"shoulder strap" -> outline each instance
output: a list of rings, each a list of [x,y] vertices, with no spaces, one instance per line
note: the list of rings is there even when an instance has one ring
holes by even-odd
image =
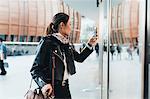
[[[33,78],[32,77],[30,84],[28,91],[25,93],[24,97],[26,97],[26,96],[30,90],[32,85]]]
[[[54,72],[55,66],[55,59],[54,52],[52,52],[52,88],[53,88],[51,96],[53,99],[55,97],[54,90],[54,80],[55,72],[54,74],[55,70]]]

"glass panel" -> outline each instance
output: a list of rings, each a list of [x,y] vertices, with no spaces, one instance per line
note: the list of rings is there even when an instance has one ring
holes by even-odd
[[[147,33],[148,31],[147,38],[147,46],[148,44],[147,48],[148,48],[147,52],[148,56],[147,54],[148,60],[147,58],[148,62],[149,65],[150,61],[150,1],[148,0],[147,1],[148,2],[147,6],[148,4],[147,9],[147,28],[148,26]]]
[[[20,39],[19,41],[22,42],[26,42],[27,36],[22,36],[21,34]]]
[[[37,42],[39,42],[41,40],[41,36],[38,36],[37,38]]]
[[[146,65],[147,67],[147,64],[149,69],[147,70],[149,74],[148,75],[149,79],[148,77],[148,81],[146,81],[146,84],[148,82],[148,93],[147,91],[148,95],[148,99],[150,99],[150,2],[149,0],[147,0],[148,4],[147,2],[147,29],[148,27],[147,32],[147,41],[148,39],[147,44],[147,49],[148,49],[146,53],[147,57],[146,59],[147,61]],[[145,87],[147,88],[147,84]]]
[[[108,31],[109,27],[108,29],[109,25],[109,0],[103,0],[105,1],[101,2],[99,8],[100,6],[99,10],[100,8],[100,19],[99,28],[101,28],[100,32],[101,36],[102,41],[101,39],[101,41],[103,46],[103,50],[101,54],[102,54],[102,61],[100,60],[101,65],[100,63],[101,68],[99,69],[103,70],[101,72],[101,85],[102,83],[101,90],[101,99],[107,99],[108,97],[108,87],[109,89],[108,80],[109,82],[108,74],[109,76],[108,67],[109,64],[108,59],[109,55],[108,54],[108,49],[109,51],[108,47],[109,49],[108,45],[111,39],[111,41],[112,41],[114,37],[112,36],[109,40],[108,36],[109,37]],[[114,23],[112,27],[115,27],[115,25]]]
[[[1,38],[5,41],[7,41],[8,35],[6,35],[0,34],[0,38]]]
[[[18,40],[18,36],[16,35],[10,35],[10,41],[17,41]]]
[[[5,35],[0,34],[0,38],[3,38],[1,39],[6,40],[5,37]]]
[[[141,35],[141,33],[144,33],[144,26],[140,27],[142,23],[142,21],[140,21],[140,16],[144,16],[142,12],[145,12],[145,8],[141,10],[140,6],[146,1],[134,0],[111,0],[111,13],[110,17],[112,22],[108,23],[112,25],[110,29],[110,36],[111,40],[109,44],[110,45],[109,56],[110,54],[109,61],[109,68],[108,72],[109,76],[108,75],[109,83],[108,81],[109,91],[109,99],[141,99],[142,95],[142,73],[143,73],[142,69],[143,65],[142,64],[142,59],[139,57],[143,55],[142,52],[143,47],[138,44],[140,44],[144,45],[143,38],[144,40],[144,36]],[[127,40],[124,42],[122,41]]]
[[[29,36],[28,38],[28,42],[34,42],[35,38],[35,36]]]

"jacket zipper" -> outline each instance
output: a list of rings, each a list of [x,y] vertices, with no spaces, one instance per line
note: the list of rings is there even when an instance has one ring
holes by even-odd
[[[63,59],[60,57],[62,56],[60,56],[55,52],[53,52],[56,56],[60,58],[63,63],[64,63]]]
[[[61,58],[59,59],[63,62],[64,66],[65,64],[63,60],[60,55],[59,55],[55,52],[52,53],[54,54],[59,58]],[[62,79],[62,81],[64,77],[63,75]],[[64,73],[63,74],[64,76]]]

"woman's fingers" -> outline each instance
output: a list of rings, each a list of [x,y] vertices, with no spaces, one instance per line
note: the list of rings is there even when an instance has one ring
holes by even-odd
[[[42,90],[42,92],[45,97],[50,95],[52,92],[52,88],[51,84],[47,84],[43,86],[41,90]]]
[[[88,43],[92,45],[92,46],[96,44],[97,42],[98,37],[92,37],[89,41]]]
[[[52,88],[50,88],[46,91],[46,95],[49,96],[50,96],[50,95],[52,92]]]

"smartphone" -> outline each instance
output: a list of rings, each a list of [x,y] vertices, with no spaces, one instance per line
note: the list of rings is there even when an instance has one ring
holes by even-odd
[[[97,37],[99,35],[95,34],[94,33],[93,37]]]

